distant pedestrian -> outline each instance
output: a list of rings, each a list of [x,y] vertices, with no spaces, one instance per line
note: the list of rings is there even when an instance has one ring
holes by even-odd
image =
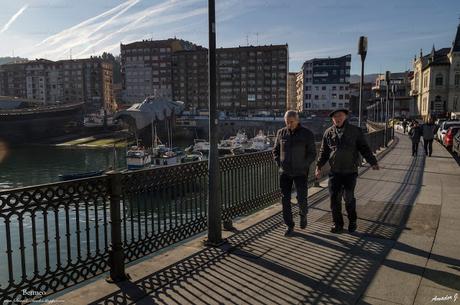
[[[308,173],[311,163],[316,159],[316,148],[313,133],[308,129],[304,127],[300,124],[298,112],[290,110],[285,113],[284,119],[286,126],[278,131],[273,149],[273,156],[279,168],[279,180],[282,196],[283,219],[288,228],[285,235],[288,236],[294,231],[294,224],[291,206],[291,195],[293,182],[295,185],[300,215],[300,228],[304,229],[307,225],[307,218],[308,208],[307,204],[308,178]]]
[[[357,182],[360,154],[369,162],[374,170],[378,170],[379,166],[377,160],[373,154],[366,140],[362,131],[359,127],[349,124],[347,120],[348,110],[344,109],[338,109],[329,114],[333,121],[333,125],[325,131],[316,168],[315,175],[319,179],[321,175],[321,170],[328,160],[331,168],[329,175],[329,190],[332,215],[334,224],[331,229],[331,233],[342,233],[344,224],[342,213],[342,194],[345,201],[345,205],[349,221],[348,230],[350,233],[356,231],[357,225],[356,200],[354,194],[355,187]]]
[[[427,155],[431,158],[433,148],[432,148],[434,137],[434,135],[436,131],[436,126],[434,123],[432,118],[430,117],[427,122],[422,127],[422,131],[424,147],[425,155]]]
[[[407,127],[408,123],[406,119],[404,119],[402,123],[404,135],[407,131]]]
[[[417,121],[415,121],[411,124],[412,126],[409,132],[409,137],[411,138],[412,144],[412,156],[416,156],[418,152],[418,148],[421,136],[422,136],[422,131]]]

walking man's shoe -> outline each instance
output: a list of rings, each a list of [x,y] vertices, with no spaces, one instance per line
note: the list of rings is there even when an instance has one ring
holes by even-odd
[[[357,226],[356,222],[350,222],[348,226],[348,232],[351,233],[355,232],[357,228]]]
[[[294,227],[288,227],[287,231],[285,232],[285,236],[290,236],[292,235],[294,231]]]
[[[305,229],[307,225],[307,217],[306,215],[304,216],[301,215],[300,218],[300,227],[301,229]]]
[[[330,232],[332,233],[339,234],[343,232],[343,227],[341,227],[334,225],[333,227],[332,225]]]

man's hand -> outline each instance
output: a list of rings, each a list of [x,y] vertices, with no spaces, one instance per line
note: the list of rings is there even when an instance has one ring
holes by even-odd
[[[315,171],[315,175],[316,179],[320,179],[321,177],[321,169],[318,167],[316,167]]]
[[[372,169],[375,170],[379,170],[380,168],[378,164],[374,165],[372,165]]]

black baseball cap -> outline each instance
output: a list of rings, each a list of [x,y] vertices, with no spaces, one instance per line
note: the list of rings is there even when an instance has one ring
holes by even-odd
[[[338,108],[340,109],[333,110],[333,111],[329,113],[329,117],[333,117],[335,113],[340,112],[344,112],[347,116],[349,113],[349,111],[347,109],[343,108]]]

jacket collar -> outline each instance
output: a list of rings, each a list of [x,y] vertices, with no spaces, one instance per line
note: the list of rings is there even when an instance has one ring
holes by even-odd
[[[348,120],[345,120],[341,128],[345,131],[347,126],[348,126],[349,122],[348,124]],[[337,126],[333,124],[332,127],[334,132],[337,132]]]
[[[301,129],[301,126],[302,128],[300,121],[294,130],[291,131],[291,130],[286,127],[287,132],[291,134],[293,134],[297,132],[297,131]]]

